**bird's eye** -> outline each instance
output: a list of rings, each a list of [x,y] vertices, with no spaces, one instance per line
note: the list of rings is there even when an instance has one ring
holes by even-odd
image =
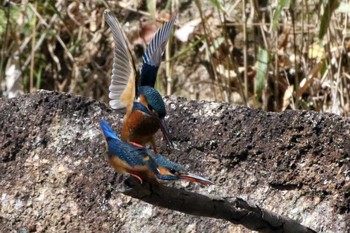
[[[168,170],[173,174],[177,173],[176,172],[176,171],[177,170],[173,169]]]
[[[154,108],[150,105],[148,105],[149,110],[152,111],[153,109]]]

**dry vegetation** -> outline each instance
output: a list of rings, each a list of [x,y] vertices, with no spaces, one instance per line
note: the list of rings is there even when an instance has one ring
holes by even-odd
[[[282,111],[286,109],[302,109],[331,112],[348,116],[350,100],[350,67],[349,62],[350,48],[348,18],[350,11],[350,1],[308,1],[304,0],[284,1],[233,0],[229,1],[210,0],[166,1],[102,1],[32,1],[5,1],[0,7],[0,81],[1,87],[0,96],[7,98],[26,92],[43,89],[71,92],[107,101],[108,84],[111,70],[112,52],[113,44],[110,32],[103,19],[103,11],[108,8],[115,12],[130,40],[135,57],[139,62],[146,43],[163,21],[168,19],[171,13],[178,12],[178,19],[175,32],[170,41],[165,57],[168,62],[163,62],[157,86],[164,94],[172,94],[194,99],[206,99],[236,103],[271,111]]]

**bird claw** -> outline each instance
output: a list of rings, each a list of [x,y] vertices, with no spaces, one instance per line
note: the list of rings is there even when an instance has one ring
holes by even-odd
[[[137,147],[144,148],[142,147],[145,147],[140,144],[133,142],[131,142],[129,143]]]
[[[133,174],[129,174],[141,182],[139,183],[142,184],[143,184],[143,182],[142,178],[137,175]]]

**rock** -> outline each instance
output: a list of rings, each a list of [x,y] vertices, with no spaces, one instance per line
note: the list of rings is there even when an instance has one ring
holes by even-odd
[[[119,134],[122,115],[113,111],[104,104],[84,97],[47,91],[42,91],[6,100],[0,100],[0,199],[0,229],[5,232],[13,231],[30,232],[75,232],[251,232],[244,228],[225,221],[189,215],[153,206],[121,194],[115,187],[117,180],[115,172],[107,163],[104,157],[105,146],[97,121],[105,118]],[[350,232],[350,120],[333,114],[299,111],[288,111],[281,113],[273,113],[225,104],[202,101],[198,102],[172,97],[167,97],[169,127],[178,149],[170,152],[160,134],[157,142],[164,156],[188,166],[191,171],[214,181],[216,185],[207,187],[183,182],[169,185],[203,194],[227,199],[239,197],[276,213],[290,217],[319,232]]]

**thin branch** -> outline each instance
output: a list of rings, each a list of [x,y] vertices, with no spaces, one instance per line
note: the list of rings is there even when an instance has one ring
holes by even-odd
[[[30,69],[30,81],[29,92],[32,92],[34,87],[34,80],[33,82],[34,77],[34,73],[35,55],[35,48],[36,30],[36,22],[37,24],[36,15],[34,18],[34,22],[32,34],[32,42],[31,53],[30,58],[31,56]],[[37,7],[37,2],[35,2],[35,4],[32,8],[32,9],[36,9]]]
[[[247,21],[245,13],[246,7],[246,2],[247,1],[243,0],[242,5],[242,17],[243,24],[242,22],[243,38],[243,43],[244,41],[243,48],[243,54],[244,70],[243,75],[244,73],[244,92],[245,98],[248,98],[248,77],[247,73],[248,67],[247,56]]]
[[[166,208],[184,213],[203,217],[207,217],[226,220],[234,224],[240,224],[249,229],[261,232],[272,232],[299,233],[315,232],[315,231],[302,225],[296,221],[283,216],[278,215],[267,210],[263,209],[256,205],[249,204],[244,200],[240,198],[235,198],[232,202],[221,198],[215,198],[192,192],[163,185],[156,185],[145,182],[146,183],[140,184],[135,178],[130,177],[123,181],[119,177],[117,183],[119,192],[153,205]]]

